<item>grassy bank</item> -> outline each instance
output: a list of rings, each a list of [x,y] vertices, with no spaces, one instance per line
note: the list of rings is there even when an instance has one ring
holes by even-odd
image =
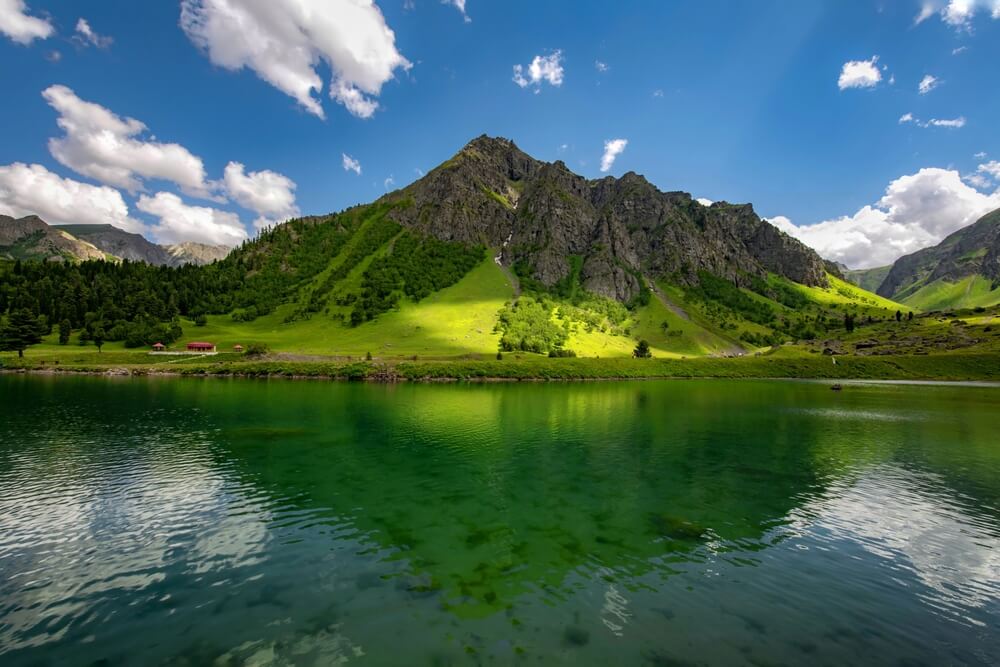
[[[955,354],[938,355],[838,357],[836,365],[829,357],[817,355],[687,359],[563,359],[531,358],[492,360],[405,361],[324,361],[248,360],[244,358],[209,357],[168,364],[137,363],[138,357],[59,363],[36,358],[3,358],[5,369],[53,372],[127,373],[136,375],[159,374],[257,377],[307,377],[383,381],[593,380],[604,379],[688,378],[764,378],[1000,381],[1000,354]]]

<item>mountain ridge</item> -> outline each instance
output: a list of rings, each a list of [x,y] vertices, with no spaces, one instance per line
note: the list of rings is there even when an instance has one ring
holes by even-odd
[[[707,208],[684,192],[663,192],[635,172],[589,180],[570,171],[562,161],[547,163],[531,158],[510,140],[483,135],[472,140],[453,157],[412,184],[379,200],[401,204],[388,215],[402,226],[422,231],[442,240],[483,245],[501,250],[499,262],[551,288],[571,271],[571,257],[581,257],[580,278],[586,290],[626,303],[641,291],[642,275],[675,275],[682,283],[696,284],[699,271],[706,271],[744,285],[771,272],[812,287],[828,284],[823,260],[812,250],[758,217],[750,204],[737,205],[718,202]]]
[[[128,232],[109,224],[84,224],[50,225],[37,216],[31,215],[16,219],[10,216],[0,215],[0,258],[13,259],[42,259],[50,261],[122,260],[141,261],[157,266],[179,266],[185,264],[205,264],[223,258],[231,249],[226,246],[215,246],[193,242],[165,245],[154,244],[139,234]]]
[[[881,296],[892,298],[917,307],[942,308],[991,305],[1000,301],[1000,209],[985,215],[974,223],[951,234],[938,244],[899,258],[892,266],[876,291]]]

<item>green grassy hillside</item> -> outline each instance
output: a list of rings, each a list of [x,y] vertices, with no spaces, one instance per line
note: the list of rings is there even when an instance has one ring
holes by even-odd
[[[991,281],[980,275],[973,275],[956,282],[940,280],[922,286],[905,296],[902,301],[909,306],[923,310],[943,310],[963,308],[985,307],[1000,303],[1000,286],[995,286]]]

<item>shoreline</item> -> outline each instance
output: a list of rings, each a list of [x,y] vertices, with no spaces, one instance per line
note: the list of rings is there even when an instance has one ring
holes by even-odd
[[[500,361],[453,360],[449,361],[347,362],[265,360],[208,362],[172,365],[169,369],[159,365],[113,364],[68,364],[34,363],[27,359],[0,367],[0,374],[79,375],[134,377],[220,377],[244,379],[314,379],[392,384],[404,382],[425,383],[465,382],[469,383],[603,381],[674,379],[771,379],[850,383],[975,383],[979,386],[1000,386],[1000,354],[957,354],[934,356],[841,357],[838,365],[832,366],[823,357],[757,357],[730,359],[708,358],[683,360],[663,359],[642,360],[626,359],[539,359]]]

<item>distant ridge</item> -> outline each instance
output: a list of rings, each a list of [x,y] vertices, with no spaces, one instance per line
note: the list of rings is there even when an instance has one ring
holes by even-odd
[[[919,308],[928,310],[992,305],[1000,302],[1000,209],[984,216],[971,225],[951,234],[936,246],[902,257],[895,262],[877,289],[878,294]]]
[[[28,216],[18,219],[0,214],[0,259],[29,259],[53,261],[120,260],[139,261],[162,266],[177,266],[185,264],[207,264],[227,256],[231,248],[191,242],[163,246],[152,243],[139,234],[127,232],[109,224],[77,224],[50,226],[37,216]]]

